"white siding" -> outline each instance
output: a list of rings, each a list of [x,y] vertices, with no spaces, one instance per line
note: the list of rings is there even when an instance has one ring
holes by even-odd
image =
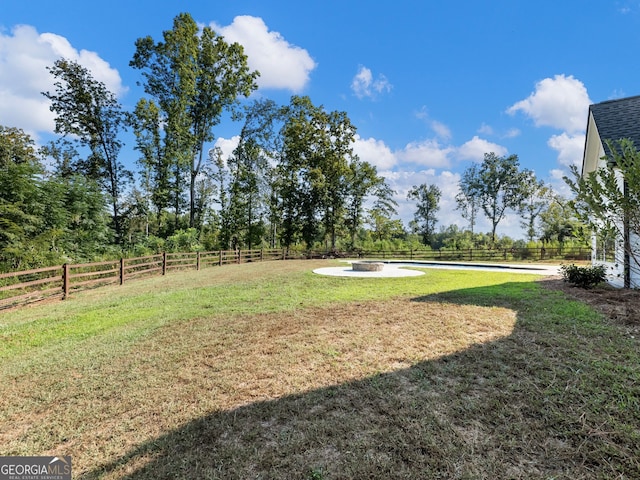
[[[636,233],[632,233],[630,237],[631,250],[635,253],[630,257],[630,264],[631,288],[640,288],[640,235]]]

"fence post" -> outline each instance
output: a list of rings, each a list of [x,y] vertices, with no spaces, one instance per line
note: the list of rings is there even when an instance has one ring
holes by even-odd
[[[162,263],[162,274],[163,276],[166,275],[167,265],[167,255],[166,251],[163,252]]]
[[[469,261],[472,261],[473,259],[473,248],[469,248]]]
[[[260,251],[260,261],[261,263],[264,259],[264,248],[261,248]]]
[[[223,252],[221,249],[219,252],[219,266],[222,266],[223,260]]]
[[[125,263],[124,258],[120,257],[119,268],[119,279],[120,285],[123,285],[125,280]]]
[[[196,258],[196,270],[199,271],[200,269],[200,253],[198,250]]]
[[[235,252],[237,252],[237,264],[240,264],[241,262],[241,250],[239,249]]]
[[[63,285],[62,291],[63,289],[63,300],[67,298],[69,294],[70,280],[70,276],[69,272],[70,272],[69,264],[65,263],[64,265],[63,263],[63,273],[62,277]]]

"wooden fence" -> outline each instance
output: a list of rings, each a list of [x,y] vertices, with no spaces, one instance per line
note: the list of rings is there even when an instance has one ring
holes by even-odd
[[[58,297],[62,294],[61,283],[63,268],[62,266],[56,266],[2,274],[0,274],[0,309],[28,303],[54,297]]]
[[[590,260],[591,251],[587,248],[573,249],[556,249],[535,248],[533,249],[458,249],[385,251],[323,252],[314,251],[310,252],[294,253],[278,249],[244,250],[227,250],[204,252],[178,253],[165,253],[147,256],[91,263],[73,264],[0,274],[0,310],[52,298],[66,298],[76,291],[108,284],[121,284],[142,276],[157,275],[165,275],[170,271],[184,269],[195,269],[241,263],[298,258],[333,258],[337,257],[439,261],[475,261],[498,262],[521,261],[543,261]]]
[[[417,260],[434,261],[505,262],[520,261],[527,262],[538,261],[536,262],[555,261],[559,263],[566,261],[585,261],[591,259],[591,249],[586,247],[566,248],[552,247],[554,248],[537,247],[532,248],[482,249],[463,249],[411,250],[369,251],[363,250],[356,252],[350,252],[350,256],[368,258]],[[321,252],[317,252],[314,256],[319,257],[326,256]]]
[[[143,276],[156,275],[165,275],[170,271],[190,269],[200,270],[207,267],[263,261],[293,258],[281,249],[262,250],[238,250],[180,253],[165,253],[148,256],[79,264],[73,264],[0,274],[0,310],[52,298],[66,298],[74,292],[102,285],[113,284],[123,284],[127,281]]]

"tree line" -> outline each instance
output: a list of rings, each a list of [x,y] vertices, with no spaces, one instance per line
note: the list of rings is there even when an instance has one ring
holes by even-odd
[[[160,42],[149,36],[137,39],[130,66],[140,71],[146,96],[138,101],[133,111],[125,111],[112,92],[82,65],[61,57],[48,69],[54,80],[54,91],[43,92],[54,114],[57,139],[39,148],[21,129],[0,125],[0,269],[26,268],[69,261],[85,261],[126,252],[141,253],[163,249],[219,249],[260,247],[350,249],[366,243],[419,240],[424,245],[437,247],[435,228],[441,193],[435,185],[415,185],[407,197],[416,202],[416,214],[408,232],[396,216],[395,193],[372,165],[358,158],[353,151],[356,129],[345,112],[327,111],[304,96],[293,96],[285,106],[265,98],[241,104],[240,97],[248,97],[256,89],[259,72],[250,70],[242,46],[228,43],[209,27],[200,28],[188,13],[175,17],[172,30],[164,31]],[[579,227],[576,218],[563,214],[565,201],[553,197],[531,171],[520,171],[516,156],[501,158],[490,152],[481,165],[474,165],[463,174],[457,201],[462,216],[468,220],[472,239],[478,211],[482,210],[492,223],[491,244],[497,244],[496,227],[510,209],[520,212],[530,241],[537,237],[536,221],[547,218],[542,239],[563,241],[575,235]],[[214,130],[226,113],[241,124],[238,145],[227,159],[219,148],[206,148],[214,139]],[[136,173],[128,169],[120,158],[123,131],[132,130],[138,155]],[[469,234],[461,230],[455,234],[462,238]]]
[[[576,239],[584,243],[586,234],[584,218],[579,217],[572,203],[557,194],[530,170],[520,168],[518,156],[514,155],[500,157],[493,152],[485,153],[482,163],[472,165],[463,172],[459,184],[459,191],[455,198],[457,209],[462,217],[468,221],[468,230],[473,237],[479,214],[483,214],[490,222],[489,245],[497,244],[497,227],[505,218],[508,213],[516,213],[525,232],[527,241],[531,243],[537,240],[544,243],[555,242],[562,244],[567,240]],[[410,189],[407,198],[416,201],[417,208],[411,226],[414,231],[420,233],[423,243],[433,246],[438,221],[437,214],[442,193],[436,185],[421,184]]]

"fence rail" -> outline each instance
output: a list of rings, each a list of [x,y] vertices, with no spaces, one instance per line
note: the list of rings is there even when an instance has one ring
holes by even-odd
[[[56,266],[29,270],[0,274],[0,309],[19,304],[25,304],[46,299],[52,297],[61,296],[60,284],[62,275],[62,266]]]
[[[145,276],[156,275],[165,275],[172,271],[191,269],[200,270],[201,268],[260,261],[292,258],[280,249],[260,250],[227,250],[204,252],[176,253],[165,253],[147,256],[80,264],[72,264],[0,274],[0,310],[14,307],[52,298],[68,298],[72,293],[89,288],[111,284],[123,284],[127,281]]]
[[[233,264],[302,258],[358,257],[442,261],[513,261],[590,260],[591,251],[586,248],[575,249],[537,248],[535,249],[509,249],[491,250],[463,249],[374,251],[334,252],[311,251],[300,253],[277,249],[243,250],[229,250],[183,253],[165,253],[147,256],[81,264],[71,264],[0,274],[0,310],[52,298],[68,298],[73,292],[108,284],[121,284],[140,277],[154,275],[165,275],[172,271],[191,269],[199,270],[203,268]]]
[[[585,247],[579,248],[549,248],[539,247],[534,248],[488,249],[471,249],[405,250],[360,250],[356,252],[351,252],[345,256],[390,259],[422,260],[433,261],[468,261],[472,262],[489,261],[499,262],[504,261],[523,261],[527,262],[534,261],[585,261],[591,259],[591,250]],[[315,258],[323,258],[327,256],[327,252],[311,252],[310,255]]]

